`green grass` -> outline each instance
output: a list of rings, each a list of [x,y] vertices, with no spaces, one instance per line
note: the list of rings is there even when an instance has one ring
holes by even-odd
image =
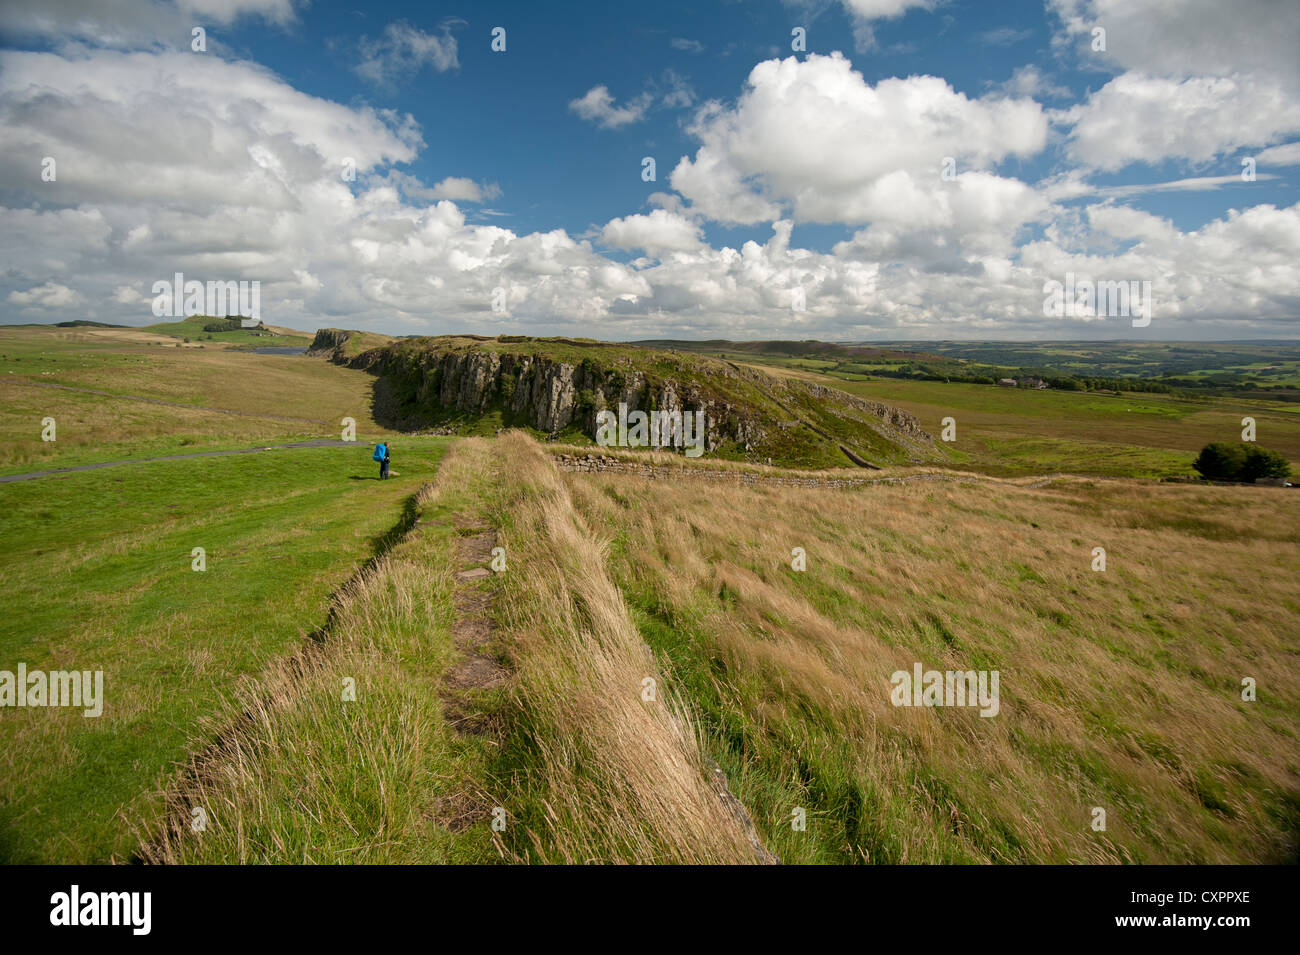
[[[1156,394],[1123,393],[1118,394],[1001,388],[974,384],[877,379],[866,381],[834,381],[834,386],[859,396],[889,403],[912,412],[937,439],[945,416],[956,419],[958,441],[944,445],[960,466],[998,475],[1053,472],[1142,477],[1157,477],[1192,474],[1191,464],[1200,448],[1214,440],[1240,440],[1242,417],[1255,417],[1259,444],[1281,451],[1300,470],[1300,405],[1223,397],[1185,398]]]
[[[1300,546],[1295,524],[1280,518],[1291,491],[1067,481],[1034,491],[991,482],[806,491],[758,486],[718,493],[707,483],[574,474],[566,482],[596,539],[608,541],[610,570],[663,674],[662,685],[686,702],[708,753],[717,761],[773,851],[786,863],[1282,862],[1293,859],[1300,834],[1300,771],[1294,755],[1298,685],[1288,660],[1300,605],[1290,594]],[[958,709],[899,709],[889,704],[889,673],[918,661],[929,667],[1001,671],[1001,712],[989,720]],[[1270,699],[1240,700],[1241,677],[1259,672]],[[1097,543],[1109,551],[1106,573],[1091,571],[1088,555]],[[794,573],[787,561],[795,543],[807,550],[807,571]],[[1107,808],[1108,832],[1089,829],[1092,806]],[[806,811],[806,830],[790,826],[794,809]]]
[[[151,861],[193,864],[302,863],[350,864],[477,863],[495,860],[488,808],[479,785],[497,748],[490,738],[457,734],[444,717],[443,674],[457,656],[453,640],[457,523],[473,511],[486,475],[461,467],[453,478],[440,473],[432,490],[408,500],[408,533],[339,596],[326,637],[286,666],[273,666],[223,708],[216,722],[227,728],[219,741],[168,793],[166,823],[150,835],[143,852]],[[189,826],[192,805],[210,812],[208,828],[197,834]],[[342,700],[342,679],[354,681],[356,699]]]
[[[335,366],[324,359],[217,350],[155,348],[111,337],[121,330],[86,330],[43,327],[0,328],[0,475],[119,460],[249,447],[300,440],[340,438],[342,418],[354,418],[359,443],[393,433],[374,422],[371,412],[373,380],[366,372]],[[47,387],[33,387],[30,383],[58,385],[198,406],[185,408]],[[42,421],[54,417],[57,441],[42,441]],[[243,412],[228,415],[208,408]]]
[[[311,336],[300,335],[272,334],[268,336],[265,329],[260,330],[262,334],[255,334],[258,329],[243,329],[221,332],[206,332],[203,326],[215,320],[210,316],[193,316],[179,321],[158,323],[144,327],[140,330],[183,339],[187,338],[192,342],[215,342],[256,347],[306,347],[311,344]]]
[[[235,691],[239,679],[254,676],[325,623],[329,595],[383,547],[415,486],[432,475],[447,442],[436,439],[403,439],[392,481],[379,483],[366,446],[272,451],[254,455],[143,464],[0,486],[7,527],[0,566],[6,585],[7,612],[0,626],[0,668],[104,670],[105,712],[98,720],[60,709],[4,710],[0,715],[0,858],[10,862],[87,862],[126,858],[132,849],[132,824],[158,813],[157,791],[173,766],[204,741],[199,722]],[[190,569],[194,547],[206,548],[207,572]]]

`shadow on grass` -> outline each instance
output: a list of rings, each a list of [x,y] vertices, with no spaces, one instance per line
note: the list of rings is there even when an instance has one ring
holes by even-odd
[[[393,526],[370,541],[371,555],[329,598],[329,608],[324,622],[310,633],[299,648],[286,662],[295,679],[307,673],[314,655],[324,648],[336,628],[343,598],[353,584],[365,578],[416,525],[419,517],[418,498],[424,487],[423,483],[404,499],[400,518]],[[171,798],[195,786],[202,778],[209,761],[220,756],[224,743],[238,732],[241,726],[255,724],[254,714],[246,709],[222,732],[216,735],[201,752],[190,757],[180,773],[164,790],[164,801],[169,803]],[[153,835],[132,853],[128,864],[147,864],[150,860],[142,853],[146,844],[155,844],[159,836]],[[168,816],[164,814],[157,825],[168,827]],[[352,476],[352,480],[366,480],[358,476]]]
[[[331,595],[326,620],[309,635],[308,639],[313,643],[319,645],[327,641],[337,622],[341,596],[354,583],[363,579],[373,571],[377,565],[416,525],[419,514],[417,500],[420,493],[418,489],[405,498],[401,515],[396,523],[386,531],[370,540],[371,556],[350,576],[346,582]],[[352,480],[379,480],[379,477],[369,478],[361,476],[352,476]]]

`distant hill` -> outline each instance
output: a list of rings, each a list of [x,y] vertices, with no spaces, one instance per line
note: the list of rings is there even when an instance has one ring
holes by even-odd
[[[263,326],[256,328],[233,328],[221,331],[210,331],[204,327],[225,321],[224,317],[194,315],[178,321],[167,322],[146,326],[139,330],[179,338],[186,338],[192,341],[211,341],[237,345],[307,346],[312,342],[311,334],[276,326]]]
[[[467,433],[493,433],[500,427],[522,427],[569,440],[595,439],[597,413],[625,404],[629,411],[703,412],[707,423],[707,454],[728,458],[799,467],[871,466],[935,460],[937,455],[932,438],[909,412],[810,382],[779,377],[726,360],[635,345],[602,343],[590,339],[458,336],[390,340],[374,345],[379,336],[327,328],[318,332],[310,352],[376,374],[376,417],[389,426],[407,430],[437,426]]]
[[[1076,391],[1179,392],[1250,397],[1263,391],[1277,400],[1300,401],[1300,342],[1273,341],[1235,342],[1059,341],[1027,342],[933,341],[885,341],[867,344],[775,340],[757,342],[646,340],[631,345],[713,355],[722,358],[817,373],[850,381],[884,378],[995,385],[1000,379],[1044,380],[1050,388]]]
[[[935,354],[903,348],[884,348],[871,345],[830,343],[816,340],[774,340],[738,342],[720,339],[699,341],[683,340],[652,340],[629,341],[629,345],[664,350],[672,350],[711,354],[748,354],[767,357],[788,357],[821,358],[840,360],[922,360],[939,358]]]

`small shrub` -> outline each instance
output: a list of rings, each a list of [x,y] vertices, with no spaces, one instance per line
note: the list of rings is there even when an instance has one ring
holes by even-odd
[[[1287,478],[1291,472],[1290,463],[1278,452],[1247,443],[1213,442],[1203,448],[1193,465],[1196,471],[1209,480],[1249,482],[1259,478]]]
[[[1245,465],[1242,474],[1242,480],[1254,480],[1258,478],[1279,478],[1284,479],[1290,476],[1291,470],[1290,465],[1281,453],[1273,450],[1252,446],[1247,449]]]

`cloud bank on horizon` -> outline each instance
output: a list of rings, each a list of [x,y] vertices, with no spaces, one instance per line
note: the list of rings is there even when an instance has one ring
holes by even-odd
[[[273,325],[359,327],[397,334],[564,334],[606,338],[1288,338],[1300,336],[1300,5],[1259,0],[1046,0],[974,13],[942,0],[777,0],[701,13],[667,4],[602,23],[598,5],[548,17],[511,5],[420,11],[273,0],[54,0],[26,9],[0,7],[0,215],[5,259],[0,304],[4,322],[96,321],[148,325],[156,280],[260,281],[262,318]],[[1152,323],[1138,330],[1121,317],[1045,313],[1044,284],[1071,276],[1152,283]]]

